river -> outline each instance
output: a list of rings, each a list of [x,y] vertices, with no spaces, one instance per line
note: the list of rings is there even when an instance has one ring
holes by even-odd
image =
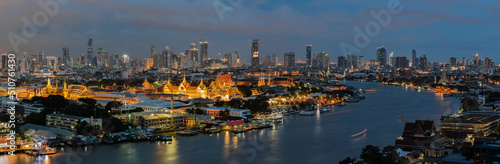
[[[236,164],[251,163],[336,163],[344,158],[358,156],[364,146],[369,144],[381,147],[393,145],[397,137],[401,136],[405,122],[412,122],[418,119],[428,119],[435,120],[438,128],[440,115],[458,112],[459,100],[452,97],[444,97],[433,92],[412,90],[399,87],[387,86],[372,82],[350,82],[346,84],[359,88],[371,91],[364,94],[367,99],[341,107],[334,107],[333,111],[314,116],[304,116],[296,115],[286,116],[283,124],[276,125],[272,128],[248,132],[240,134],[222,133],[211,135],[200,134],[190,137],[184,137],[174,136],[173,143],[157,142],[142,142],[107,145],[101,145],[76,149],[67,148],[58,150],[58,154],[41,157],[33,157],[19,153],[12,157],[5,155],[0,156],[0,163],[21,163],[96,164],[118,163],[123,164],[151,163],[155,164],[166,163],[170,164],[199,163],[232,163]],[[351,135],[361,132],[365,129],[369,129],[366,133],[356,138],[351,138]],[[398,116],[405,116],[401,121]]]

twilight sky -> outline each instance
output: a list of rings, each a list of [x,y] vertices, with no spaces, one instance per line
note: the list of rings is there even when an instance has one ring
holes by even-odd
[[[177,54],[186,50],[193,41],[199,47],[199,40],[204,37],[208,42],[209,58],[217,58],[219,53],[223,54],[238,51],[241,58],[246,61],[250,56],[251,39],[259,39],[259,49],[261,56],[276,54],[282,62],[284,52],[295,52],[297,59],[305,60],[305,45],[312,44],[312,53],[323,52],[330,54],[330,60],[336,62],[338,56],[344,55],[340,47],[342,42],[355,46],[354,41],[356,34],[354,28],[358,27],[365,32],[365,25],[370,24],[377,20],[370,14],[372,10],[376,12],[387,10],[388,3],[393,0],[313,0],[307,1],[297,0],[131,0],[60,0],[68,2],[59,6],[59,11],[53,17],[49,16],[47,25],[35,26],[38,32],[25,43],[19,43],[19,50],[32,54],[44,51],[46,56],[62,56],[62,47],[69,47],[71,58],[86,53],[86,44],[90,37],[94,39],[94,52],[99,46],[107,49],[110,54],[127,54],[135,58],[143,58],[150,57],[150,45],[155,44],[159,52],[168,45]],[[376,47],[384,45],[389,53],[394,51],[394,56],[407,56],[411,58],[411,50],[416,49],[418,57],[426,53],[430,61],[449,62],[450,57],[455,56],[461,61],[462,57],[472,58],[474,54],[479,53],[482,59],[492,57],[494,62],[500,63],[500,1],[437,0],[400,0],[401,13],[391,15],[391,19],[385,27],[381,26],[380,33],[370,36],[366,46],[358,46],[360,51],[355,55],[365,56],[365,59],[376,59]],[[33,16],[45,13],[38,0],[0,0],[0,53],[13,51],[7,34],[12,32],[22,37],[24,18],[33,24]],[[219,14],[213,4],[223,4],[228,11]],[[53,1],[57,0],[40,0],[40,2]]]

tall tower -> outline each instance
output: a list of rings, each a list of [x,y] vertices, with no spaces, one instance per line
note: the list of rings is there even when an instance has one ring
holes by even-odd
[[[187,54],[189,58],[189,59],[191,62],[191,68],[197,68],[199,64],[198,52],[198,48],[197,50],[195,43],[191,43],[191,45],[188,50],[188,54]]]
[[[157,54],[155,45],[152,44],[151,47],[151,58],[155,58],[153,57]]]
[[[416,50],[414,48],[412,51],[412,67],[415,68],[417,67],[418,63],[416,60],[417,60],[416,54]]]
[[[63,47],[63,57],[62,55],[63,59],[63,63],[61,63],[65,65],[63,66],[67,66],[69,62],[70,59],[69,54],[69,48],[65,47],[64,49]]]
[[[204,61],[208,59],[208,51],[207,53],[208,46],[208,42],[204,40],[200,41],[200,60],[198,66],[204,68],[204,66],[205,68]]]
[[[312,46],[311,44],[307,45],[306,46],[306,58],[307,66],[310,67],[312,66],[311,54],[311,50]]]
[[[93,46],[92,48],[93,43],[93,39],[91,38],[90,37],[87,45],[87,50],[86,65],[89,66],[91,65],[93,57]]]
[[[295,66],[295,53],[293,52],[288,52],[290,53],[285,53],[284,56],[284,64],[285,68],[290,68]]]
[[[252,67],[257,68],[259,67],[259,59],[260,61],[259,57],[258,44],[258,39],[254,39],[252,43],[251,52],[252,57],[251,64]]]
[[[384,46],[377,48],[377,62],[379,62],[381,66],[383,65],[384,67],[387,63],[387,52],[385,48],[384,47]]]

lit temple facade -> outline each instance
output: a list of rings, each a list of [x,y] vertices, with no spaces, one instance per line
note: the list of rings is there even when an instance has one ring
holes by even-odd
[[[230,76],[222,75],[221,75],[217,77],[216,81],[212,81],[212,82],[209,87],[211,88],[208,91],[208,97],[211,99],[215,99],[219,97],[221,101],[228,101],[232,99],[233,98],[241,98],[242,96],[241,92],[235,87],[235,83],[232,81]]]
[[[207,98],[208,89],[207,88],[204,84],[202,79],[199,85],[196,87],[191,86],[186,80],[185,75],[183,79],[183,80],[179,86],[173,86],[170,81],[170,77],[168,80],[163,89],[163,93],[166,94],[181,94],[188,95],[190,99],[191,98]]]

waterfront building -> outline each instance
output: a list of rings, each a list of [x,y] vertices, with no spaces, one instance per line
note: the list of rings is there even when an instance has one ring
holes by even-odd
[[[55,135],[55,138],[58,139],[66,139],[68,140],[76,136],[77,135],[73,132],[65,129],[59,129],[59,128],[43,126],[29,123],[25,124],[20,127],[21,132],[25,133],[32,134],[36,137],[42,137],[46,139],[53,139],[48,137],[51,136]]]
[[[445,146],[445,138],[439,134],[435,126],[434,121],[428,120],[416,120],[414,123],[410,122],[406,123],[402,136],[398,138],[395,142],[396,147],[408,150],[424,150],[427,148],[439,148]]]
[[[451,138],[466,138],[469,134],[473,136],[479,136],[477,137],[487,136],[493,133],[493,131],[497,129],[500,119],[500,115],[494,114],[477,114],[464,114],[460,116],[456,117],[448,118],[441,122],[440,123],[442,132],[446,137]]]
[[[78,124],[84,121],[86,121],[89,125],[93,126],[97,126],[101,128],[102,130],[102,119],[98,118],[89,118],[77,116],[70,115],[58,114],[53,113],[51,114],[46,115],[46,126],[49,127],[54,127],[60,129],[65,129],[74,132],[76,132]]]
[[[187,95],[191,98],[206,98],[207,96],[208,90],[206,86],[204,85],[203,80],[204,79],[201,79],[200,84],[196,87],[191,86],[186,80],[185,74],[182,82],[181,82],[179,86],[174,86],[171,84],[170,77],[168,80],[163,89],[163,93],[166,94],[183,94]]]
[[[252,116],[250,112],[250,110],[242,109],[229,108],[219,107],[202,107],[198,108],[201,109],[207,115],[209,115],[213,117],[218,117],[220,116],[220,112],[227,110],[229,111],[229,116],[236,117],[247,118],[251,118]]]
[[[230,76],[224,75],[220,75],[218,76],[217,76],[216,80],[211,82],[209,86],[208,93],[208,98],[213,99],[219,98],[223,101],[228,101],[232,99],[233,98],[241,98],[243,97],[241,93],[235,85]]]
[[[128,116],[132,125],[136,125],[142,127],[143,129],[150,128],[157,129],[161,129],[170,128],[171,123],[175,127],[179,127],[184,126],[184,116],[180,114],[176,113],[173,114],[174,118],[172,119],[171,120],[171,115],[170,113],[158,112],[134,112]]]
[[[189,127],[194,127],[202,123],[207,123],[213,120],[213,117],[209,115],[185,114],[184,117],[184,126]]]
[[[141,108],[145,111],[143,112],[161,112],[166,110],[170,110],[172,102],[169,100],[154,100],[152,101],[145,101],[129,105],[131,109],[137,108]],[[187,107],[188,105],[182,102],[178,101],[174,101],[173,104],[173,108],[176,109],[184,107]]]

